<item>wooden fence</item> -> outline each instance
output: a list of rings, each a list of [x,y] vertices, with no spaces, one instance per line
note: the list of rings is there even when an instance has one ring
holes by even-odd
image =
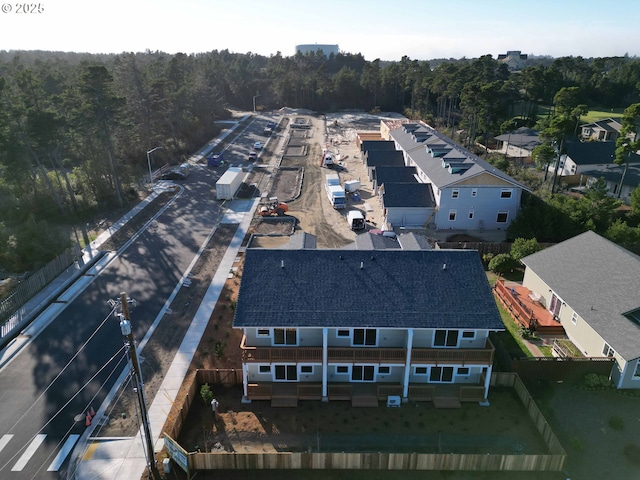
[[[493,373],[490,383],[495,386],[513,387],[548,448],[548,454],[527,455],[519,454],[449,454],[360,452],[361,453],[320,452],[238,453],[219,452],[209,453],[188,453],[187,462],[187,472],[226,469],[347,469],[370,470],[431,470],[454,471],[562,471],[566,460],[566,454],[549,425],[516,373]],[[216,378],[231,382],[242,378],[239,370],[216,370],[212,371],[198,370],[191,380],[191,384],[184,403],[175,417],[172,425],[167,424],[164,430],[169,441],[174,443],[179,434],[184,420],[200,385],[204,383],[215,383]]]
[[[442,249],[464,249],[477,250],[481,257],[486,254],[491,254],[495,255],[503,253],[510,253],[512,243],[508,242],[437,242],[437,248]],[[539,245],[544,249],[555,244],[553,243],[540,243]]]

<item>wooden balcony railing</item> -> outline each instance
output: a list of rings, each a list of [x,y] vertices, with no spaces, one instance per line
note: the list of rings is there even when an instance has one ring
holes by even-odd
[[[494,347],[488,339],[485,348],[477,349],[431,348],[412,348],[411,364],[434,364],[489,365],[493,362]],[[322,347],[246,347],[244,337],[241,346],[243,353],[243,362],[260,363],[285,362],[296,363],[309,362],[322,363]],[[327,353],[329,363],[370,363],[393,364],[404,364],[406,360],[406,348],[386,348],[364,347],[343,348],[329,347]]]

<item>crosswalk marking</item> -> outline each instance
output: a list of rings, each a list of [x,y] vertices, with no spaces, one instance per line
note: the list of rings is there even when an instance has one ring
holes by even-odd
[[[22,471],[30,459],[35,453],[38,448],[44,441],[47,435],[45,434],[38,434],[30,444],[24,452],[16,464],[12,467],[11,471]]]
[[[80,436],[76,434],[71,434],[67,439],[61,449],[56,456],[52,463],[48,467],[47,471],[58,471],[64,462],[66,458],[70,453]]]
[[[13,434],[6,434],[1,438],[0,439],[0,453],[4,448],[14,436]]]

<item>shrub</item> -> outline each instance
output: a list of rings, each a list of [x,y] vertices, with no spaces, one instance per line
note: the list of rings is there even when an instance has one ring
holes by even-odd
[[[490,270],[498,274],[503,274],[511,271],[518,267],[517,263],[509,254],[503,253],[495,256],[491,259],[488,266]]]
[[[201,386],[200,393],[201,397],[205,403],[205,404],[209,405],[213,399],[214,395],[211,389],[209,384],[207,383],[208,384],[204,384]]]
[[[640,446],[635,444],[626,444],[623,450],[624,455],[632,464],[640,466]]]
[[[606,376],[592,373],[585,375],[584,380],[584,385],[587,389],[592,390],[597,390],[608,389],[613,387],[611,380]]]
[[[226,343],[222,342],[218,340],[215,344],[214,347],[215,356],[219,359],[223,358],[225,354],[226,348]]]

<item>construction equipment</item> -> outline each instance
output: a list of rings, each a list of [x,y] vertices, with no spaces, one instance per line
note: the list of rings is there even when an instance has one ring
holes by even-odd
[[[277,197],[270,197],[268,203],[260,208],[259,215],[265,217],[284,216],[288,211],[288,207],[286,203],[278,201]]]

